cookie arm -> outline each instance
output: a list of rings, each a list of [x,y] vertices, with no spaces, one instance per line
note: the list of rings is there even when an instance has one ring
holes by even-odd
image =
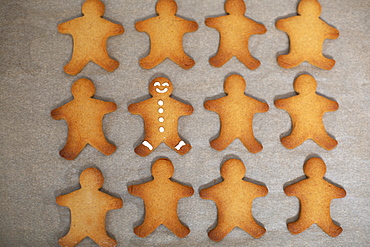
[[[68,194],[66,195],[61,195],[56,198],[56,203],[60,206],[68,207]]]
[[[181,103],[180,105],[180,109],[179,109],[182,115],[190,115],[192,114],[194,110],[192,106],[190,105],[186,105],[188,104]]]
[[[123,26],[119,24],[111,23],[110,34],[113,36],[123,34],[125,30]]]
[[[118,209],[122,208],[123,204],[123,200],[122,199],[111,196],[110,201],[111,199],[110,205],[112,209]]]
[[[254,30],[256,33],[257,34],[263,34],[267,32],[267,28],[262,24],[260,24],[256,22],[254,22],[255,26]]]
[[[339,106],[339,105],[336,101],[328,100],[327,98],[328,102],[328,106],[326,110],[329,111],[334,111],[338,110]]]
[[[128,106],[128,111],[133,114],[135,115],[139,115],[140,113],[140,111],[138,110],[140,106],[140,104],[138,103],[134,103]]]
[[[58,108],[57,108],[51,111],[51,117],[56,120],[59,120],[64,118],[63,109],[64,108],[60,107]]]
[[[199,194],[202,199],[204,199],[213,200],[213,196],[214,186],[207,188],[200,191]]]
[[[258,106],[257,111],[263,113],[263,112],[267,112],[269,109],[269,105],[266,103],[258,101]]]
[[[263,197],[267,195],[268,193],[268,188],[265,186],[261,185],[257,185],[255,184],[256,185],[255,187],[257,196],[259,197]]]
[[[185,197],[189,197],[193,195],[194,194],[194,190],[193,188],[189,186],[181,185],[182,187],[182,196]]]
[[[293,184],[284,188],[284,193],[288,196],[295,196],[297,193],[296,188],[296,184]]]
[[[187,22],[186,25],[187,32],[193,32],[198,30],[198,26],[197,22],[193,21],[185,21]]]
[[[140,190],[140,185],[132,185],[128,187],[128,192],[132,195],[140,197],[142,197],[141,188]]]
[[[104,102],[105,109],[107,113],[113,112],[117,110],[117,104],[113,102]]]
[[[143,20],[145,21],[139,21],[135,23],[135,27],[137,31],[142,32],[146,32],[147,28],[147,20]]]
[[[346,191],[342,188],[338,187],[334,187],[334,189],[333,189],[335,193],[335,198],[342,198],[346,196]]]
[[[286,100],[288,99],[279,99],[275,101],[274,104],[277,108],[281,109],[285,109],[287,105],[287,104]]]
[[[216,101],[217,100],[209,100],[205,102],[204,103],[204,108],[207,110],[212,111],[216,111],[217,107],[215,106],[218,105]]]
[[[71,30],[73,20],[69,21],[62,23],[58,25],[58,31],[63,34],[70,34],[70,28]]]
[[[215,17],[217,18],[207,18],[205,21],[206,26],[208,26],[208,27],[217,29],[218,27],[218,23],[217,19],[219,18]]]

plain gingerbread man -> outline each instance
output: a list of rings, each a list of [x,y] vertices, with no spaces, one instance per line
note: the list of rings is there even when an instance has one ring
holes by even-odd
[[[150,38],[150,52],[148,56],[141,59],[139,64],[146,69],[150,69],[155,67],[167,58],[170,59],[184,69],[190,69],[196,62],[184,53],[182,42],[184,34],[190,32],[195,32],[198,28],[198,24],[193,21],[189,21],[176,16],[177,8],[177,3],[173,0],[159,0],[156,5],[156,12],[158,16],[145,20],[137,22],[135,25],[136,30],[140,32],[146,32]]]
[[[110,58],[107,51],[106,44],[109,37],[119,35],[123,33],[124,29],[122,25],[116,24],[102,18],[105,10],[104,4],[99,0],[86,0],[82,6],[82,13],[84,16],[72,20],[58,25],[58,31],[63,34],[68,34],[72,35],[74,44],[73,52],[71,61],[64,67],[64,71],[68,74],[73,75],[77,75],[86,65],[90,61],[92,61],[108,71],[114,71],[119,66],[119,62]]]
[[[141,197],[143,199],[145,206],[145,218],[143,224],[135,228],[134,229],[134,233],[138,236],[144,238],[154,231],[159,225],[163,224],[174,233],[177,237],[182,238],[188,235],[190,232],[189,228],[183,225],[180,221],[177,214],[177,208],[178,202],[181,198],[193,196],[194,191],[192,187],[183,185],[172,181],[170,179],[174,173],[174,167],[170,160],[162,158],[157,160],[152,167],[153,180],[142,184],[129,186],[128,189],[129,193],[135,196]]]
[[[326,70],[332,69],[335,64],[335,60],[324,57],[322,53],[322,49],[325,39],[336,39],[339,35],[339,31],[326,23],[320,19],[321,9],[320,3],[316,0],[302,0],[298,6],[298,16],[291,17],[279,20],[276,24],[277,28],[285,32],[289,35],[290,43],[290,52],[286,55],[280,55],[277,60],[280,66],[289,69],[297,66],[302,62],[306,61],[313,65]]]
[[[94,84],[89,79],[82,78],[73,83],[71,90],[74,99],[68,103],[58,108],[54,109],[51,113],[52,118],[56,120],[64,119],[68,124],[68,137],[67,142],[63,149],[60,152],[60,156],[71,161],[77,156],[87,144],[89,144],[104,154],[109,155],[115,152],[116,148],[115,146],[107,141],[104,135],[102,125],[102,121],[105,114],[115,111],[117,109],[117,105],[112,102],[106,102],[91,98],[95,92]]]
[[[180,116],[190,115],[193,111],[193,107],[171,98],[170,95],[172,94],[173,88],[171,81],[166,78],[158,77],[151,82],[149,86],[149,91],[152,96],[150,99],[129,105],[128,109],[132,114],[141,115],[144,121],[145,137],[143,142],[139,146],[134,149],[136,153],[141,156],[147,156],[163,142],[181,155],[186,154],[191,149],[191,145],[182,140],[179,136],[178,131],[178,120]]]
[[[116,246],[117,242],[108,236],[106,232],[105,223],[106,215],[108,211],[121,208],[123,204],[122,200],[109,195],[98,190],[102,187],[104,180],[102,173],[97,168],[87,168],[81,173],[80,178],[81,189],[78,190],[65,195],[58,196],[56,199],[56,203],[61,206],[68,207],[71,213],[71,221],[69,233],[63,237],[58,241],[61,246],[66,247],[71,247],[76,245],[84,239],[84,238],[89,237],[96,242],[99,246],[110,247]]]
[[[215,67],[221,67],[234,56],[235,56],[247,67],[252,70],[256,69],[260,66],[260,62],[251,55],[248,46],[250,36],[257,34],[264,34],[267,30],[264,25],[258,23],[244,16],[246,10],[246,6],[243,0],[227,0],[225,4],[225,11],[229,15],[212,18],[207,18],[205,23],[209,27],[214,28],[220,32],[220,43],[218,52],[214,57],[210,58],[210,64]]]
[[[201,198],[213,200],[216,204],[218,212],[217,226],[207,234],[213,241],[220,241],[232,230],[236,227],[241,228],[255,238],[259,238],[266,232],[265,228],[256,223],[252,214],[252,204],[253,200],[259,197],[263,197],[267,195],[268,191],[267,187],[249,182],[243,180],[246,170],[244,165],[240,160],[234,159],[229,159],[221,166],[221,176],[223,177],[224,181],[209,188],[201,190],[200,193]]]
[[[268,111],[269,105],[247,96],[244,93],[246,87],[246,83],[242,76],[238,75],[231,75],[225,80],[224,89],[227,96],[218,99],[206,101],[204,104],[205,109],[216,112],[220,116],[221,126],[220,134],[218,138],[210,142],[211,147],[219,151],[223,150],[234,140],[238,138],[249,151],[253,153],[256,153],[262,150],[262,146],[254,137],[252,125],[253,117],[255,113],[262,113]]]
[[[299,94],[289,98],[275,100],[275,107],[286,110],[290,114],[292,121],[292,130],[291,135],[281,138],[281,141],[284,146],[289,149],[293,149],[302,144],[306,139],[311,139],[325,149],[330,150],[337,146],[337,141],[329,136],[326,131],[322,119],[325,112],[332,111],[336,111],[339,107],[338,103],[316,94],[316,90],[317,84],[315,79],[309,75],[301,75],[294,81],[294,90]]]
[[[300,208],[299,219],[294,222],[288,223],[288,229],[293,234],[299,234],[315,223],[325,232],[332,237],[336,237],[342,232],[342,228],[333,222],[330,215],[330,208],[331,200],[338,198],[342,198],[346,196],[346,191],[326,181],[324,178],[326,171],[326,164],[319,158],[311,158],[304,164],[304,173],[308,178],[302,181],[296,183],[289,186],[285,187],[284,192],[289,196],[296,196],[300,202]]]

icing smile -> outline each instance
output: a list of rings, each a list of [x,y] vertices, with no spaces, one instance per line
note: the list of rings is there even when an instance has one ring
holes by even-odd
[[[166,93],[168,90],[168,88],[166,88],[162,90],[161,90],[158,88],[156,88],[156,92],[161,93]]]

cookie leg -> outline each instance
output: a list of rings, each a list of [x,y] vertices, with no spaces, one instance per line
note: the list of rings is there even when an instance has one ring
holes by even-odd
[[[334,139],[329,136],[326,132],[325,130],[324,132],[316,134],[313,138],[314,141],[320,146],[326,149],[327,150],[331,150],[337,146],[338,142]]]
[[[143,224],[139,226],[134,228],[134,233],[138,236],[142,238],[144,238],[153,232],[160,224],[159,224],[153,219],[151,220],[146,218]]]
[[[83,240],[86,236],[84,236],[76,234],[76,232],[69,231],[68,234],[58,240],[59,245],[63,247],[71,247],[75,246]]]
[[[117,245],[117,241],[111,238],[104,232],[100,232],[98,233],[91,234],[90,238],[94,241],[101,247],[113,247]]]
[[[226,225],[219,223],[217,226],[208,233],[209,238],[213,240],[214,241],[218,242],[222,240],[234,227]]]
[[[170,59],[184,69],[188,69],[192,68],[195,64],[195,61],[188,56],[182,51],[175,54],[171,54]]]
[[[315,222],[308,221],[301,218],[294,222],[288,223],[287,226],[288,230],[294,235],[298,234],[304,231],[314,223]]]
[[[229,52],[224,51],[224,50],[220,45],[220,47],[217,54],[213,57],[209,59],[209,62],[212,66],[217,67],[221,67],[226,63],[232,58],[232,54],[227,53]]]
[[[235,137],[226,133],[225,131],[221,130],[220,135],[219,137],[215,139],[210,142],[210,146],[218,151],[222,151],[223,150],[232,143],[232,142],[235,138]]]
[[[177,137],[168,138],[165,143],[174,150],[181,155],[183,155],[190,151],[191,147],[191,145],[180,139],[181,138],[177,136]]]
[[[293,129],[292,133],[288,136],[281,138],[281,142],[283,145],[284,146],[289,149],[293,149],[301,145],[307,138],[303,135],[299,133]]]
[[[66,65],[65,65],[64,69],[65,73],[72,75],[77,75],[87,64],[90,60],[88,57],[85,57],[73,54],[72,57],[71,61]]]
[[[150,52],[150,54],[146,57],[142,58],[139,62],[142,68],[147,69],[151,69],[155,67],[164,61],[167,58],[163,55],[159,54]]]
[[[173,232],[176,236],[180,238],[184,238],[186,236],[190,233],[190,229],[182,224],[176,214],[176,216],[165,222],[164,225]]]
[[[335,60],[324,57],[321,53],[316,57],[315,58],[308,61],[308,62],[317,67],[327,70],[329,70],[333,68],[335,64]]]
[[[140,145],[135,148],[134,152],[140,156],[144,157],[149,155],[155,148],[159,146],[160,142],[155,142],[151,140],[147,139],[144,139],[144,140]]]
[[[280,66],[284,68],[289,69],[297,66],[305,60],[303,60],[300,57],[300,55],[291,53],[290,53],[286,55],[282,55],[278,56],[277,61]]]
[[[252,221],[247,224],[243,225],[240,225],[238,226],[253,237],[256,238],[260,238],[266,231],[267,230],[263,227],[259,225],[252,219]]]
[[[248,135],[250,136],[244,136],[241,138],[239,138],[240,140],[247,149],[252,153],[256,153],[260,152],[263,148],[263,146],[255,139],[253,135]]]
[[[108,142],[104,136],[104,134],[101,134],[98,138],[94,138],[94,139],[90,141],[90,145],[92,146],[101,152],[106,155],[110,155],[116,151],[116,146]]]
[[[118,68],[119,64],[119,62],[110,58],[109,56],[104,53],[100,54],[100,55],[93,59],[93,63],[94,62],[106,70],[110,72],[111,72]]]
[[[85,145],[80,142],[78,138],[72,136],[74,135],[69,130],[69,135],[67,141],[67,142],[63,149],[59,151],[60,156],[68,160],[72,160],[76,158],[80,152],[81,152]]]
[[[260,66],[260,61],[254,58],[249,52],[246,52],[236,57],[246,66],[246,67],[252,70],[254,70]]]
[[[335,224],[334,223],[330,218],[328,221],[324,223],[320,222],[317,222],[317,224],[323,231],[329,235],[329,236],[334,237],[338,236],[343,230],[341,227]]]

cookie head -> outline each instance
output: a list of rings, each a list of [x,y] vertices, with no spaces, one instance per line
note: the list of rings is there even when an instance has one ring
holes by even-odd
[[[298,94],[302,94],[302,95],[306,94],[315,93],[316,92],[317,84],[316,80],[310,75],[300,75],[294,82],[294,89]]]
[[[299,15],[309,16],[318,18],[321,14],[321,6],[317,0],[303,0],[299,3],[298,8],[298,10],[297,11]]]
[[[160,0],[157,2],[156,9],[156,13],[159,15],[166,15],[173,16],[176,14],[177,10],[177,3],[173,0]]]
[[[246,83],[243,77],[239,75],[231,75],[225,80],[224,85],[224,89],[225,93],[229,94],[233,94],[240,93],[244,94],[244,92],[246,88]]]
[[[105,9],[105,5],[99,0],[87,0],[83,3],[82,7],[82,11],[83,15],[97,16],[101,17],[104,15]]]
[[[228,160],[222,165],[221,170],[221,176],[226,180],[234,181],[243,179],[244,176],[246,172],[246,169],[242,161],[235,159],[231,159],[229,160]]]
[[[168,179],[172,177],[174,173],[174,169],[173,165],[170,160],[166,159],[158,159],[153,165],[151,171],[154,178],[159,178]]]
[[[87,97],[91,98],[95,93],[95,87],[93,83],[89,80],[84,78],[82,79],[80,79],[73,83],[71,90],[72,94],[75,98],[78,97]]]
[[[103,186],[104,180],[102,173],[97,169],[95,168],[87,168],[81,173],[80,178],[80,183],[82,188],[99,189]]]
[[[151,82],[149,86],[149,91],[152,96],[158,96],[162,95],[165,96],[169,96],[172,94],[173,90],[172,84],[171,81],[166,78],[160,77],[158,77]]]
[[[324,162],[319,158],[310,158],[305,164],[303,170],[304,168],[304,172],[308,178],[323,178],[326,172],[326,166]]]
[[[225,8],[225,12],[229,14],[244,15],[244,14],[246,11],[246,6],[243,0],[227,0],[224,7]]]

